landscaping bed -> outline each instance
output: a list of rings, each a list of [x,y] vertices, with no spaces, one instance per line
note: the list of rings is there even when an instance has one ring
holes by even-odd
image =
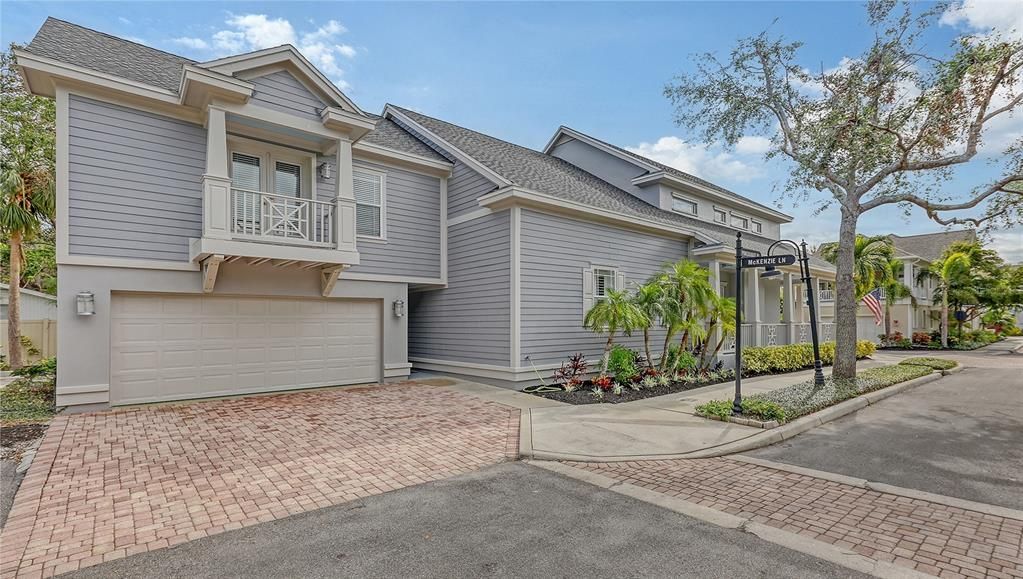
[[[812,379],[780,389],[746,397],[743,401],[743,418],[765,423],[774,421],[780,424],[823,409],[855,397],[903,382],[929,375],[935,371],[931,366],[915,364],[900,364],[860,371],[854,379],[837,379],[826,376],[824,385],[817,387]],[[728,400],[716,400],[696,407],[698,414],[712,419],[727,420],[732,419],[732,402]]]
[[[577,390],[567,391],[561,389],[556,391],[538,392],[523,391],[541,397],[576,405],[608,403],[613,404],[628,402],[690,390],[704,386],[734,381],[734,373],[729,370],[714,376],[709,376],[704,380],[671,380],[663,384],[657,384],[647,387],[638,382],[639,390],[628,387],[622,388],[620,394],[615,394],[613,390],[609,391],[602,391],[601,395],[595,395],[593,391],[594,385],[592,380],[584,381]],[[559,384],[553,388],[563,388]]]
[[[882,343],[878,348],[882,350],[919,351],[967,351],[974,350],[1005,339],[1005,337],[988,330],[972,330],[964,333],[961,341],[957,334],[950,334],[948,338],[949,348],[942,348],[940,338],[940,332],[914,332],[911,339],[905,338],[902,334],[897,332],[885,339],[884,335],[880,336]]]
[[[45,433],[48,424],[55,412],[55,360],[48,359],[16,371],[17,379],[0,389],[0,457],[4,460],[20,460],[21,454]]]

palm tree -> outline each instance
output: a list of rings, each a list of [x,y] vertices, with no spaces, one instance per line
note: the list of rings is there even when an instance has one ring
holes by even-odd
[[[726,339],[735,334],[736,328],[735,310],[736,306],[734,299],[720,296],[715,293],[712,298],[708,316],[709,322],[706,333],[708,341],[713,335],[716,328],[720,327],[721,335],[713,351],[707,356],[707,341],[705,340],[701,355],[701,368],[706,369],[720,351]]]
[[[608,290],[605,297],[600,300],[586,313],[583,326],[597,333],[607,333],[607,339],[602,359],[601,372],[606,372],[610,353],[616,333],[620,331],[629,336],[633,330],[649,326],[650,320],[646,315],[634,302],[625,290]]]
[[[902,299],[912,297],[911,289],[899,280],[899,277],[902,273],[904,269],[904,263],[900,260],[892,257],[888,262],[887,271],[884,276],[880,281],[879,287],[883,289],[885,293],[884,312],[884,322],[885,342],[887,342],[891,333],[891,306],[892,302]]]
[[[948,348],[948,331],[949,297],[950,289],[958,277],[968,275],[971,267],[971,260],[969,254],[963,251],[951,251],[947,249],[943,256],[922,269],[917,279],[933,278],[939,283],[936,292],[940,293],[942,305],[941,314],[941,343],[943,348]]]
[[[868,293],[877,288],[879,283],[884,280],[889,269],[889,262],[894,256],[894,247],[890,239],[885,236],[871,236],[857,235],[854,248],[854,284],[857,301],[861,299]],[[829,242],[821,245],[819,249],[820,256],[833,264],[837,263],[838,253],[838,242]]]
[[[654,363],[650,346],[650,333],[652,324],[656,320],[663,320],[667,318],[672,306],[668,302],[664,287],[653,279],[644,284],[637,286],[633,299],[634,303],[650,321],[642,327],[643,331],[644,348],[648,366],[653,369]]]
[[[55,211],[54,179],[55,141],[54,132],[55,110],[51,100],[30,95],[20,81],[20,75],[15,71],[12,52],[3,52],[0,58],[0,90],[4,103],[0,110],[0,167],[0,235],[9,240],[10,252],[10,281],[8,313],[9,365],[14,370],[23,365],[20,329],[20,290],[22,265],[24,258],[23,244],[34,237],[46,222],[52,222]]]
[[[668,306],[665,312],[666,316],[661,319],[667,330],[665,337],[663,352],[666,353],[673,337],[681,333],[680,348],[686,350],[690,339],[699,340],[705,338],[705,328],[702,322],[709,310],[709,302],[714,293],[709,281],[709,271],[688,260],[681,260],[667,266],[665,271],[658,276],[657,281],[664,289]],[[664,370],[667,357],[662,355],[660,368]]]

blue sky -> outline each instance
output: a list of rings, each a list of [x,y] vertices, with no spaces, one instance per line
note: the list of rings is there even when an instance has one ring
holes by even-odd
[[[377,112],[389,101],[530,147],[542,148],[558,126],[564,124],[656,158],[767,204],[776,205],[787,168],[761,160],[761,140],[752,135],[736,152],[705,145],[672,124],[671,108],[661,91],[674,74],[690,69],[689,56],[703,51],[726,53],[737,39],[769,28],[806,43],[800,55],[807,68],[834,67],[843,57],[858,54],[871,40],[862,4],[856,2],[540,3],[110,2],[3,2],[0,6],[0,33],[3,43],[29,41],[46,16],[53,16],[198,60],[292,41],[364,109]],[[1023,32],[1023,11],[1011,3],[968,0],[954,16],[928,34],[927,44],[941,50],[959,33],[1015,25]],[[780,198],[781,209],[797,218],[783,233],[818,244],[837,235],[837,213],[833,208],[815,216],[812,205]],[[889,205],[861,217],[861,232],[912,234],[941,229],[917,211],[905,212]],[[949,191],[969,190],[990,179],[1001,148],[992,144],[969,168],[957,171]],[[996,233],[991,240],[1007,259],[1023,262],[1023,227]],[[1023,114],[997,125],[989,140],[1001,144],[1023,135]]]

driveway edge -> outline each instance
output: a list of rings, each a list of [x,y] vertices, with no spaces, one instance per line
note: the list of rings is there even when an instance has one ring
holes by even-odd
[[[1010,508],[951,497],[854,477],[752,457],[740,455],[725,457],[729,460],[751,464],[781,471],[813,477],[882,493],[895,495],[917,500],[921,500],[999,517],[1023,521],[1023,511]]]
[[[749,519],[708,508],[692,502],[658,493],[629,483],[620,482],[596,473],[586,471],[560,463],[528,460],[528,464],[657,506],[716,526],[750,533],[765,541],[833,563],[849,569],[886,579],[912,579],[932,577],[918,571],[871,559],[849,550],[755,522]]]

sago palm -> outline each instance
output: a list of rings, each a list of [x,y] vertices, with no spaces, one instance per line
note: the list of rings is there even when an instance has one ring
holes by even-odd
[[[625,290],[608,290],[605,297],[599,300],[586,314],[584,320],[585,327],[597,333],[607,333],[607,339],[602,359],[601,371],[606,373],[609,355],[614,343],[614,337],[619,331],[627,335],[631,335],[632,331],[648,326],[650,321],[646,315],[633,301]]]

